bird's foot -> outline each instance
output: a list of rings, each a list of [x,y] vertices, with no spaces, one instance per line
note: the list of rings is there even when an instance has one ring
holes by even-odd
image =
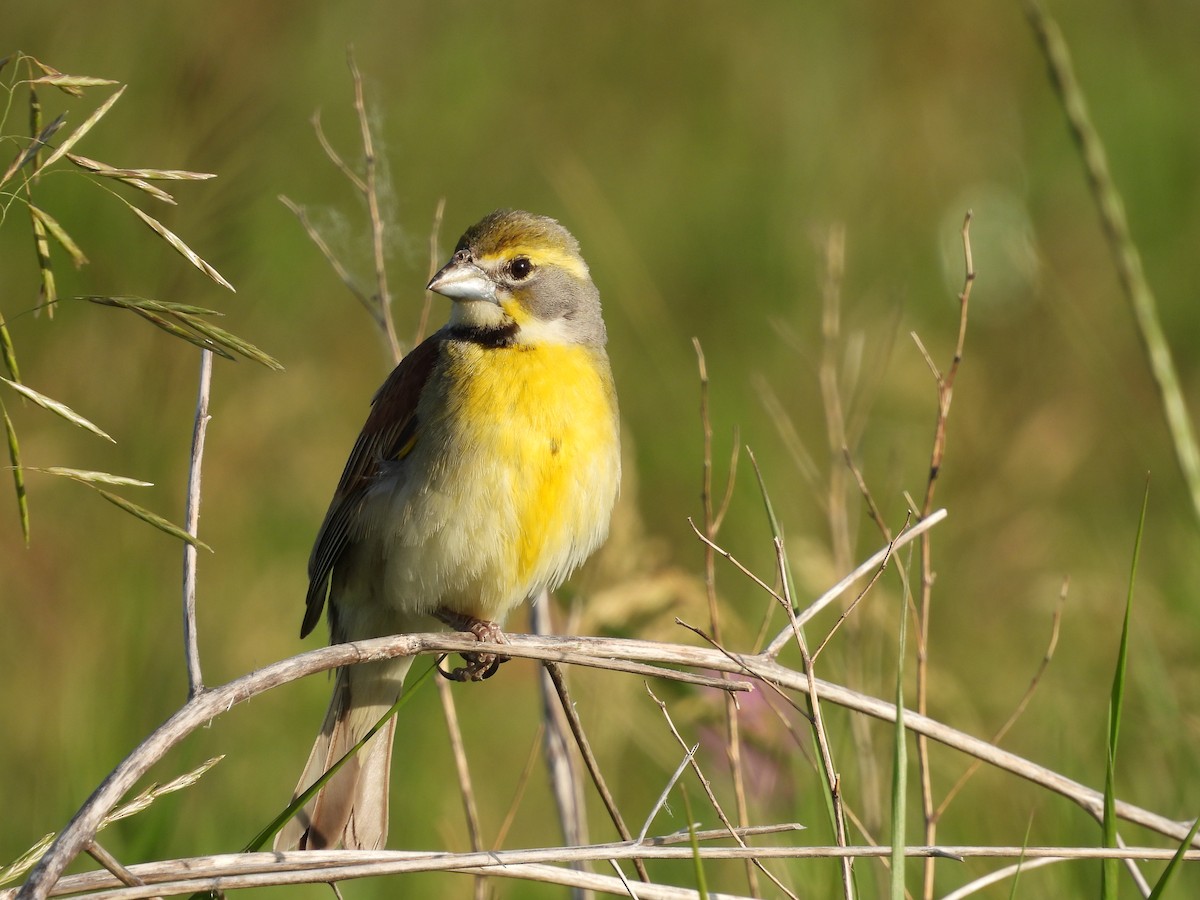
[[[478,642],[490,644],[507,644],[507,639],[497,623],[447,609],[442,608],[433,613],[436,618],[454,630],[474,635]],[[439,673],[450,680],[462,682],[469,681],[475,682],[485,680],[495,674],[501,664],[509,659],[493,652],[480,652],[468,651],[460,654],[468,665],[449,671],[439,668]]]

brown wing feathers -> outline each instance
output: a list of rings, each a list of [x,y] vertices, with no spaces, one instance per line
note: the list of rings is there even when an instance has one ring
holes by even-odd
[[[308,566],[310,582],[306,601],[307,607],[301,630],[301,638],[311,632],[320,618],[333,570],[346,547],[354,538],[350,528],[356,507],[363,502],[366,490],[379,471],[382,462],[395,459],[409,451],[416,439],[418,427],[416,412],[420,395],[439,357],[442,341],[436,333],[408,353],[390,374],[373,399],[371,411],[350,455],[314,545]]]

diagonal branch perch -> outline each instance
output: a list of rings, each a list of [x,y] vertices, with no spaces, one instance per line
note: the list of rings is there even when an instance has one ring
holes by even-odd
[[[405,655],[468,652],[478,647],[473,636],[437,633],[400,635],[326,647],[271,664],[192,698],[139,745],[99,786],[43,856],[18,894],[18,900],[43,900],[66,868],[92,839],[101,820],[157,761],[194,731],[248,699],[305,676],[343,666]],[[596,659],[663,663],[749,675],[791,690],[808,691],[808,677],[773,661],[767,654],[739,655],[695,646],[624,639],[509,635],[506,656],[585,664]],[[906,728],[1069,798],[1093,815],[1103,810],[1103,794],[1046,768],[937,721],[906,710],[904,718]],[[817,678],[816,685],[822,699],[885,721],[895,721],[895,705]],[[1179,841],[1185,840],[1190,824],[1177,822],[1129,803],[1116,802],[1116,814],[1123,819]]]

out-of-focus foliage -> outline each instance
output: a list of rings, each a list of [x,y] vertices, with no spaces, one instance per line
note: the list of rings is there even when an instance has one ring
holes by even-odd
[[[1107,700],[1145,472],[1151,489],[1131,638],[1116,794],[1181,820],[1200,808],[1200,708],[1189,686],[1200,682],[1200,537],[1083,175],[1019,3],[816,2],[607,4],[341,3],[13,5],[2,40],[61,69],[129,84],[121,101],[74,150],[114,166],[145,164],[219,174],[213,182],[172,185],[181,206],[154,214],[234,284],[224,293],[79,173],[42,179],[38,197],[91,261],[79,270],[57,260],[58,296],[137,296],[222,310],[222,325],[283,362],[285,372],[217,360],[201,516],[200,634],[206,681],[219,682],[302,648],[298,632],[308,547],[388,355],[371,326],[277,196],[303,203],[364,282],[372,267],[361,205],[321,152],[308,121],[314,111],[348,160],[358,145],[344,51],[353,43],[389,174],[384,201],[393,236],[389,273],[401,335],[417,327],[433,209],[446,197],[445,253],[462,228],[499,205],[557,215],[578,237],[602,293],[625,423],[630,474],[612,552],[563,593],[586,599],[668,565],[700,576],[702,552],[685,519],[700,514],[701,440],[692,335],[702,341],[710,370],[718,486],[735,427],[755,452],[786,534],[800,594],[815,595],[839,576],[826,509],[832,468],[820,388],[822,247],[835,224],[847,234],[839,361],[850,422],[866,421],[852,451],[892,528],[904,521],[903,491],[922,495],[934,417],[934,383],[908,333],[915,330],[940,366],[948,364],[957,325],[961,216],[972,208],[977,283],[937,500],[951,515],[936,531],[930,714],[985,736],[1003,722],[1041,659],[1063,577],[1071,584],[1058,652],[1033,702],[1005,745],[1094,786],[1103,783]],[[25,550],[8,476],[0,485],[0,866],[64,821],[115,763],[186,695],[178,606],[179,545],[63,480],[28,474],[34,542]],[[1200,234],[1200,11],[1186,3],[1054,2],[1129,215],[1193,411],[1200,409],[1200,307],[1194,302]],[[100,423],[118,443],[100,442],[16,399],[9,403],[26,465],[118,472],[153,482],[138,502],[181,521],[197,351],[128,315],[65,299],[53,321],[31,315],[41,281],[23,209],[0,226],[0,303],[27,381]],[[238,709],[183,745],[154,776],[163,782],[221,752],[227,756],[201,783],[108,830],[107,847],[123,860],[236,849],[285,803],[326,703],[329,684],[313,679]],[[631,821],[649,809],[679,756],[636,678],[576,674],[577,703]],[[457,690],[488,841],[497,834],[538,728],[533,667],[516,662],[490,683]],[[433,691],[411,704],[398,753],[392,846],[467,848],[452,764]],[[946,842],[1012,844],[1030,843],[1099,844],[1099,827],[1066,803],[985,771],[949,809],[939,833]],[[812,843],[828,843],[816,779],[769,712],[747,703],[754,819],[804,821]],[[872,595],[821,658],[822,673],[887,697],[894,668],[894,578]],[[883,839],[887,802],[864,759],[886,772],[888,729],[871,727],[872,749],[853,742],[846,716],[828,713],[847,800]],[[705,623],[704,595],[680,575],[669,612],[613,601],[580,627],[679,639],[671,616]],[[756,483],[743,466],[721,541],[768,579],[774,557]],[[768,602],[730,569],[717,568],[728,642],[749,645]],[[506,846],[538,846],[559,840],[544,781],[535,774]],[[1070,864],[1023,875],[1027,896],[1070,896],[1099,884],[1098,865]],[[690,740],[719,735],[719,701],[699,692],[666,692]],[[779,867],[815,897],[838,890],[835,864]],[[852,556],[867,556],[881,540],[850,493]],[[944,793],[967,763],[934,748],[935,788]],[[467,881],[409,880],[412,895],[466,896]],[[705,868],[712,887],[743,890],[739,866]],[[946,889],[988,867],[940,863]],[[792,431],[816,461],[815,485],[794,458]],[[700,751],[710,775],[724,775],[718,744]],[[859,862],[865,889],[887,884],[883,870]],[[46,123],[65,102],[43,90]],[[560,895],[501,883],[508,896]],[[5,133],[23,130],[25,110],[12,109]],[[1174,887],[1198,882],[1185,864]],[[612,834],[597,813],[592,836]],[[1,144],[0,168],[19,150]]]

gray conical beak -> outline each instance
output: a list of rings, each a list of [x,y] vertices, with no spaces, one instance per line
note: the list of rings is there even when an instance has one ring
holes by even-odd
[[[482,300],[496,302],[496,287],[493,281],[476,265],[468,259],[452,258],[431,280],[427,286],[427,290],[433,291],[455,300]]]

